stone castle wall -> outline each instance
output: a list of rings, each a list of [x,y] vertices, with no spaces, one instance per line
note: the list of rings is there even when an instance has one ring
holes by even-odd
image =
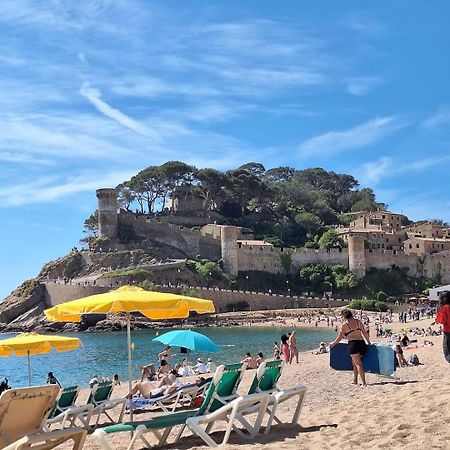
[[[366,251],[366,264],[367,268],[388,269],[393,265],[408,268],[408,275],[413,276],[419,276],[417,264],[418,260],[418,255],[406,254],[402,252],[390,251]],[[444,284],[450,283],[450,252],[444,252],[420,255],[421,258],[424,258],[423,271],[423,275],[430,278],[436,277],[435,276],[440,263],[441,270],[442,282]]]
[[[238,246],[238,266],[240,271],[249,271],[253,270],[262,271],[266,271],[272,273],[278,273],[283,271],[280,260],[280,255],[284,253],[290,253],[292,256],[292,264],[290,272],[295,273],[302,267],[308,264],[324,263],[329,264],[341,264],[348,267],[348,254],[346,250],[330,249],[332,250],[300,248],[295,249],[271,247],[254,245]]]
[[[131,213],[121,212],[119,216],[119,221],[131,225],[135,231],[139,235],[155,242],[172,247],[178,250],[188,258],[193,258],[199,255],[208,259],[220,259],[221,255],[221,250],[220,241],[210,236],[203,236],[196,230],[172,224],[158,222],[157,220],[149,219],[143,215],[135,215]]]
[[[211,288],[188,287],[192,294],[199,297],[213,301],[217,312],[224,312],[231,311],[235,308],[237,309],[242,308],[242,302],[248,304],[247,309],[256,310],[289,309],[307,307],[337,307],[346,305],[347,301],[336,299],[329,299],[311,298],[292,296],[287,296],[257,292],[227,290]],[[111,290],[111,286],[73,285],[69,284],[45,283],[45,300],[47,308],[61,303],[91,295],[103,293]],[[180,288],[163,286],[157,286],[159,292],[165,292],[180,293]]]

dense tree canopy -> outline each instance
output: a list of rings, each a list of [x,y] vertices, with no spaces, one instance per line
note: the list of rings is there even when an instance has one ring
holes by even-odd
[[[120,207],[129,210],[137,210],[143,213],[166,213],[167,201],[176,195],[180,198],[194,197],[201,199],[204,211],[215,210],[223,216],[223,222],[251,228],[257,238],[265,238],[280,245],[305,245],[328,248],[339,245],[335,237],[329,233],[322,238],[324,233],[336,226],[346,224],[348,217],[344,213],[360,210],[370,210],[385,209],[385,205],[376,201],[373,191],[367,188],[359,189],[357,180],[352,175],[340,174],[320,168],[296,169],[289,167],[279,167],[267,169],[261,163],[255,162],[246,163],[235,169],[224,172],[210,168],[200,169],[179,161],[170,161],[160,166],[149,166],[118,186]]]

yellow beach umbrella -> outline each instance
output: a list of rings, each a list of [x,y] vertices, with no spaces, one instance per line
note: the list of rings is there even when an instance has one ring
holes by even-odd
[[[30,355],[43,354],[48,353],[52,350],[63,351],[68,351],[77,349],[81,345],[81,341],[77,338],[52,335],[44,335],[33,333],[23,333],[11,338],[0,340],[0,356],[4,356],[8,357],[12,355],[28,357],[28,372],[29,384],[31,387],[31,364]]]
[[[138,312],[150,319],[164,319],[185,318],[189,316],[190,310],[199,313],[215,313],[213,301],[168,293],[148,291],[135,286],[123,286],[115,290],[106,293],[89,296],[57,305],[44,311],[48,320],[63,322],[80,322],[83,314],[101,314],[127,312],[128,371],[130,391],[131,389],[131,346],[130,313]]]

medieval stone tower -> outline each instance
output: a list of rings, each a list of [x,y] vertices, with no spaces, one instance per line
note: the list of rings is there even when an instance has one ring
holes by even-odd
[[[223,262],[224,267],[224,271],[229,274],[235,276],[238,274],[238,246],[237,242],[238,232],[238,227],[232,226],[221,226],[221,255]]]
[[[366,273],[365,243],[365,239],[362,235],[350,233],[348,237],[348,248],[349,268],[355,275],[358,279],[363,277]]]
[[[99,236],[111,239],[116,239],[118,234],[117,193],[116,189],[112,188],[104,188],[96,190],[96,195],[98,199],[98,214]]]

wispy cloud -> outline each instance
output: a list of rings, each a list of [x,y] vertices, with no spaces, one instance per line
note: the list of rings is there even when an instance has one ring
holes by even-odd
[[[376,160],[364,163],[361,168],[356,170],[358,178],[363,185],[375,185],[384,179],[393,177],[402,174],[408,174],[424,172],[430,168],[435,166],[444,164],[450,162],[450,156],[442,156],[421,158],[410,161],[403,159],[398,159],[391,157],[384,156]]]
[[[92,172],[84,173],[64,179],[58,176],[49,176],[41,177],[29,183],[18,184],[7,186],[0,188],[0,203],[1,207],[19,206],[28,204],[47,203],[51,203],[69,195],[85,192],[92,192],[99,188],[106,186],[115,186],[132,175],[136,172],[117,172],[99,173]]]
[[[427,130],[433,130],[438,128],[444,125],[450,124],[450,107],[444,107],[439,109],[436,113],[424,120],[423,125]]]
[[[309,139],[300,144],[298,148],[299,155],[303,157],[318,156],[326,156],[347,151],[352,149],[365,147],[378,141],[388,136],[406,124],[393,116],[388,117],[376,118],[350,129],[328,132]]]
[[[112,107],[107,103],[101,99],[101,94],[100,90],[90,87],[88,83],[84,83],[80,90],[80,94],[91,102],[99,112],[112,119],[118,123],[138,134],[141,134],[154,139],[160,139],[157,133],[141,125],[135,120],[116,109]]]
[[[379,86],[384,82],[380,77],[368,76],[365,77],[355,77],[347,79],[347,91],[351,94],[357,96],[361,96],[366,95]]]

